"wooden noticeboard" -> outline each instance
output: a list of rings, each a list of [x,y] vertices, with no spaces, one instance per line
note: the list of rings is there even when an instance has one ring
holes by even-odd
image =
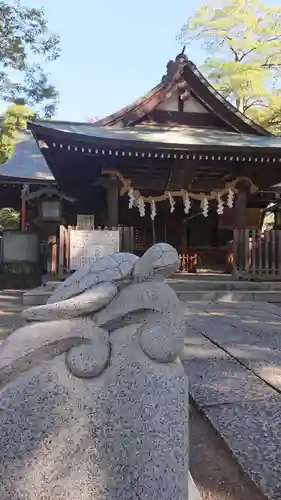
[[[99,258],[119,251],[119,230],[86,230],[70,229],[70,270],[76,270],[83,265],[96,260]]]

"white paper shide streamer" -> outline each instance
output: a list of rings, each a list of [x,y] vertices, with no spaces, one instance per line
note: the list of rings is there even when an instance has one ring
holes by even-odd
[[[224,210],[224,203],[222,199],[221,198],[220,194],[218,194],[217,201],[218,202],[217,209],[217,213],[218,215],[222,215]]]
[[[203,200],[203,208],[202,213],[205,218],[208,216],[209,204],[207,197],[205,196]]]
[[[151,220],[154,220],[156,216],[156,204],[154,200],[151,200],[150,204],[151,214],[150,213]]]
[[[185,214],[188,214],[190,212],[191,206],[191,201],[189,196],[187,192],[186,192],[183,197],[184,210]]]
[[[137,201],[137,206],[141,217],[144,217],[145,215],[145,204],[143,198],[140,196]]]
[[[131,187],[128,192],[129,202],[129,209],[132,209],[136,200],[134,193],[133,187],[132,189]]]
[[[136,206],[141,217],[144,217],[146,208],[145,203],[149,204],[150,210],[150,216],[151,220],[154,220],[157,214],[157,210],[156,203],[162,201],[166,198],[168,200],[170,208],[170,213],[174,213],[176,202],[174,197],[181,196],[185,215],[189,214],[192,208],[192,199],[200,200],[201,204],[201,212],[204,217],[208,217],[210,208],[210,200],[214,200],[217,202],[216,211],[219,216],[223,215],[226,206],[229,208],[233,208],[235,203],[235,195],[236,191],[235,188],[229,187],[228,190],[227,197],[225,200],[226,191],[224,190],[215,194],[211,193],[211,195],[200,193],[200,196],[188,192],[184,190],[177,192],[165,191],[164,196],[160,196],[155,199],[151,197],[144,198],[139,192],[131,187],[128,190],[129,210]]]
[[[230,188],[228,192],[227,203],[228,208],[233,208],[234,204],[234,191]]]
[[[176,203],[170,192],[169,191],[168,195],[170,206],[170,213],[173,213],[175,209],[175,205]]]

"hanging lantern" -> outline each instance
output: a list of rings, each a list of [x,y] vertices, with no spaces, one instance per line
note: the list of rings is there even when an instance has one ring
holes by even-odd
[[[224,203],[222,199],[221,198],[220,194],[219,193],[217,199],[218,203],[217,208],[217,213],[218,215],[222,215],[224,210]]]
[[[234,204],[234,193],[232,189],[230,188],[229,188],[227,200],[227,205],[229,208],[233,208]]]
[[[175,209],[175,205],[176,203],[170,192],[168,193],[168,197],[170,205],[170,213],[173,213]]]
[[[208,216],[209,204],[207,197],[205,196],[203,200],[203,208],[202,213],[205,218]]]
[[[188,214],[191,208],[191,203],[190,198],[187,192],[186,191],[183,197],[184,210],[185,214]]]
[[[154,220],[156,216],[156,204],[154,200],[151,200],[150,204],[151,214],[150,213],[151,220]]]
[[[140,216],[143,217],[145,216],[145,204],[143,199],[140,195],[137,201],[137,206],[139,210]]]
[[[131,187],[128,192],[129,202],[129,209],[132,209],[136,200],[134,193],[133,187],[132,189]]]

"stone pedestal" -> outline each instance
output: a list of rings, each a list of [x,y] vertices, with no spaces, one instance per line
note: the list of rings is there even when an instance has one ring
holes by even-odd
[[[8,381],[0,394],[0,500],[26,499],[33,500],[123,500],[136,499],[187,500],[188,460],[188,393],[187,380],[179,361],[163,364],[153,362],[140,349],[135,333],[136,327],[128,326],[113,332],[110,364],[100,377],[89,379],[77,378],[68,371],[65,361],[65,353],[43,362],[59,348],[49,338],[44,355],[43,350],[32,353],[32,341],[25,349],[30,368],[22,361],[14,368],[20,372],[14,381]],[[57,329],[58,321],[32,326],[40,339],[40,328],[47,330]],[[22,334],[27,334],[26,329],[14,336],[16,356],[19,352]],[[11,364],[13,346],[11,341],[8,350],[2,352]],[[15,371],[11,371],[10,378],[15,378]],[[40,365],[36,366],[40,358]]]

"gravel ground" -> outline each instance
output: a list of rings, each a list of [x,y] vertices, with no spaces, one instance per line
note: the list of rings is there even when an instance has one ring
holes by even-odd
[[[243,472],[223,441],[202,413],[198,411],[191,404],[190,409],[190,469],[194,480],[199,490],[203,500],[266,500],[266,498],[255,486]]]

